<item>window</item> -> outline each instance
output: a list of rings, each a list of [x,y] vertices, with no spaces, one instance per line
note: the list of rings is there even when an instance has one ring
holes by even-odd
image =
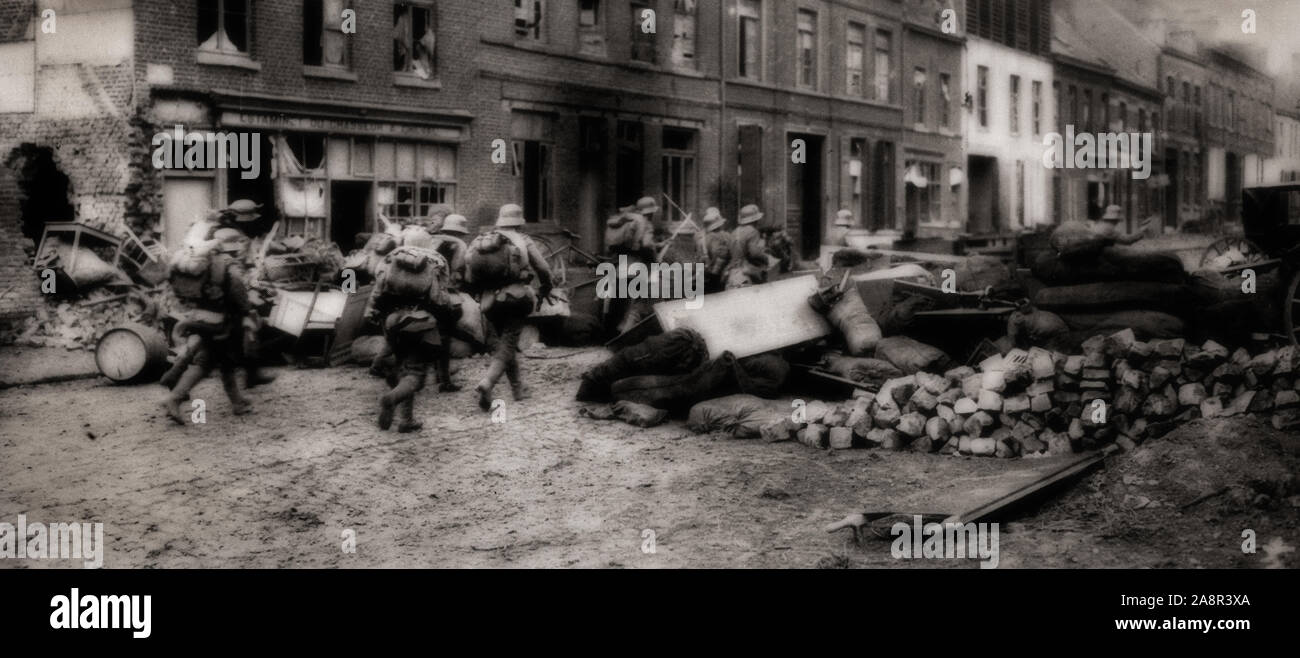
[[[874,54],[874,85],[875,99],[886,102],[892,102],[891,84],[892,70],[891,58],[892,48],[890,32],[883,30],[877,30],[875,35]]]
[[[1014,135],[1019,134],[1020,130],[1020,77],[1017,75],[1010,75],[1010,109],[1009,113],[1010,121],[1010,132]]]
[[[378,203],[385,214],[392,218],[425,217],[434,204],[455,205],[455,174],[456,152],[453,146],[441,144],[381,141],[375,143],[373,169],[377,184]],[[354,154],[353,167],[357,163]]]
[[[984,128],[988,128],[988,68],[984,66],[977,66],[977,113],[979,125]]]
[[[696,67],[695,52],[696,28],[696,0],[674,0],[674,16],[672,62],[676,66],[692,68]]]
[[[543,39],[544,0],[514,0],[514,17],[515,35],[517,39],[525,39],[539,41]]]
[[[1031,81],[1031,110],[1032,134],[1039,135],[1041,131],[1041,81]]]
[[[1084,89],[1083,93],[1082,110],[1080,122],[1084,131],[1092,132],[1092,105],[1093,103],[1091,90]]]
[[[1110,100],[1108,94],[1104,93],[1099,97],[1100,107],[1099,115],[1100,123],[1099,127],[1103,131],[1109,131],[1111,118],[1110,111]]]
[[[1121,132],[1126,131],[1128,126],[1127,122],[1128,118],[1128,107],[1125,101],[1120,101],[1118,108],[1119,116],[1118,114],[1119,129]]]
[[[913,83],[913,122],[918,125],[924,125],[926,121],[926,90],[927,74],[924,68],[918,67],[914,70]]]
[[[1202,118],[1201,87],[1198,85],[1194,87],[1193,94],[1193,103],[1195,110],[1195,121],[1198,131]]]
[[[428,79],[434,76],[436,69],[436,27],[433,6],[404,3],[394,4],[393,43],[393,66],[395,72],[414,75],[422,79]]]
[[[198,0],[198,48],[203,51],[245,55],[249,54],[250,32],[249,0]]]
[[[1016,163],[1016,178],[1017,200],[1016,216],[1020,227],[1025,227],[1025,209],[1027,198],[1027,194],[1025,176],[1025,162],[1019,159]]]
[[[638,0],[631,3],[630,40],[631,52],[630,56],[632,60],[653,63],[656,58],[655,40],[656,36],[654,33],[647,33],[642,28],[642,13],[650,8],[644,1]]]
[[[850,95],[858,97],[865,96],[865,52],[866,30],[864,25],[856,23],[849,23],[846,32],[846,92]]]
[[[740,0],[738,11],[739,22],[738,27],[739,46],[738,51],[739,55],[738,72],[740,77],[757,80],[761,79],[761,6],[758,0]]]
[[[1077,87],[1074,85],[1069,85],[1067,91],[1067,106],[1066,104],[1067,114],[1066,119],[1068,125],[1077,125],[1078,119],[1078,100]]]
[[[914,227],[920,224],[933,224],[941,221],[940,196],[942,187],[939,172],[940,168],[937,163],[918,160],[906,160],[905,165],[906,175],[905,208],[907,228]]]
[[[1191,85],[1187,82],[1182,82],[1183,102],[1183,123],[1185,128],[1190,131],[1192,129],[1193,115],[1191,108]]]
[[[305,0],[303,7],[303,64],[311,66],[323,66],[346,69],[350,67],[350,51],[347,35],[342,32],[342,12],[350,4],[342,0]]]
[[[797,40],[796,49],[798,60],[798,85],[809,88],[817,88],[817,37],[816,28],[817,16],[815,12],[800,9],[797,16]]]
[[[951,94],[950,75],[946,73],[941,73],[939,85],[940,111],[940,126],[944,128],[951,128]]]
[[[1059,82],[1053,81],[1054,116],[1053,126],[1059,129],[1063,127],[1062,122],[1062,106],[1061,87]]]
[[[578,0],[579,10],[578,32],[579,42],[578,47],[580,53],[597,56],[602,56],[606,55],[605,35],[601,11],[601,0]]]
[[[665,216],[668,221],[679,221],[684,218],[678,209],[692,209],[698,207],[696,169],[696,131],[686,129],[664,127],[662,137],[662,184],[661,188],[673,203],[665,204]]]

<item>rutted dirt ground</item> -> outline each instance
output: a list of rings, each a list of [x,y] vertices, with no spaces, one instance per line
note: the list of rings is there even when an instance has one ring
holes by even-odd
[[[853,511],[954,512],[972,507],[1061,463],[1049,459],[1002,460],[860,450],[821,453],[793,443],[772,444],[690,433],[679,421],[648,430],[579,418],[572,396],[579,372],[604,357],[604,351],[539,348],[523,363],[535,397],[522,403],[507,402],[505,423],[496,424],[476,408],[470,393],[421,393],[416,410],[426,427],[418,436],[379,431],[373,424],[376,399],[385,386],[360,368],[281,369],[278,382],[251,393],[257,409],[249,416],[233,417],[214,377],[194,391],[209,404],[206,425],[176,427],[159,416],[160,386],[117,387],[93,380],[0,390],[0,522],[104,522],[107,567],[778,567],[853,566],[975,568],[971,560],[894,560],[885,540],[855,546],[847,531],[828,535],[822,527]],[[1300,514],[1284,496],[1259,504],[1223,496],[1181,512],[1183,490],[1164,494],[1166,507],[1141,505],[1116,493],[1111,483],[1132,456],[1122,454],[1059,500],[1001,526],[1001,567],[1123,567],[1266,566],[1265,554],[1242,555],[1241,527],[1255,528],[1261,546],[1276,537],[1288,546],[1300,546]],[[1234,418],[1197,431],[1276,442],[1270,427]],[[1163,468],[1157,460],[1123,486],[1157,488]],[[457,379],[468,387],[487,365],[482,358],[464,361]],[[67,567],[80,562],[0,559],[0,567]],[[346,528],[356,532],[356,553],[341,550]],[[1213,457],[1203,451],[1168,449],[1168,456]],[[654,531],[655,551],[643,552],[644,530]],[[1282,565],[1300,565],[1295,553],[1283,554]]]

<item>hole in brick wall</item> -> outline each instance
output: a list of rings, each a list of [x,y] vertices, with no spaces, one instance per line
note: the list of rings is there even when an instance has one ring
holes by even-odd
[[[19,206],[23,234],[37,242],[40,238],[46,222],[70,221],[75,218],[74,210],[69,201],[70,180],[55,163],[52,148],[25,143],[13,149],[5,160],[5,164],[14,174],[19,190]]]

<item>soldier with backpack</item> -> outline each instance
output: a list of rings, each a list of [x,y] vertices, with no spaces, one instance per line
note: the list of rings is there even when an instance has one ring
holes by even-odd
[[[249,302],[242,266],[236,260],[246,241],[238,230],[223,228],[214,232],[212,244],[206,249],[179,253],[168,266],[168,278],[173,294],[184,309],[180,319],[180,332],[187,337],[187,353],[177,361],[180,371],[163,406],[166,415],[179,424],[186,423],[179,407],[195,385],[215,369],[220,369],[223,387],[236,416],[247,413],[251,406],[239,389],[236,371],[240,355],[244,319],[253,310]]]
[[[450,269],[453,288],[458,290],[463,282],[465,274],[465,258],[467,247],[463,237],[468,234],[467,218],[459,214],[451,214],[446,216],[439,231],[433,235],[433,242],[434,248],[447,262]]]
[[[500,208],[494,230],[477,237],[470,243],[467,254],[466,284],[480,293],[483,313],[496,332],[492,360],[484,377],[475,387],[480,407],[485,411],[491,410],[492,390],[503,373],[508,377],[515,401],[526,399],[529,395],[521,380],[517,357],[519,337],[528,317],[535,309],[539,298],[549,298],[552,288],[551,273],[543,255],[535,243],[517,229],[525,223],[522,207],[507,203]],[[535,292],[530,284],[536,279],[540,289]]]
[[[381,326],[388,346],[396,357],[396,371],[389,373],[390,390],[381,397],[378,424],[381,429],[390,429],[396,413],[398,421],[397,432],[417,432],[423,425],[414,418],[414,395],[424,387],[429,365],[435,365],[441,382],[440,391],[460,390],[451,382],[449,372],[450,354],[442,338],[445,328],[455,324],[459,313],[448,294],[449,270],[445,259],[432,249],[432,238],[426,233],[424,237],[412,236],[386,256],[386,263],[372,290],[365,313],[367,319]]]

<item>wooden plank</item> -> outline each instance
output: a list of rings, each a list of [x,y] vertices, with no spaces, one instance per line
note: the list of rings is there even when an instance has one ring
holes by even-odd
[[[697,309],[686,308],[690,300],[672,300],[659,303],[653,307],[665,332],[680,328],[689,328],[699,333],[706,343],[710,358],[716,358],[727,351],[740,358],[820,338],[830,333],[831,329],[824,317],[814,311],[806,301],[818,288],[818,277],[808,275],[703,296]]]

